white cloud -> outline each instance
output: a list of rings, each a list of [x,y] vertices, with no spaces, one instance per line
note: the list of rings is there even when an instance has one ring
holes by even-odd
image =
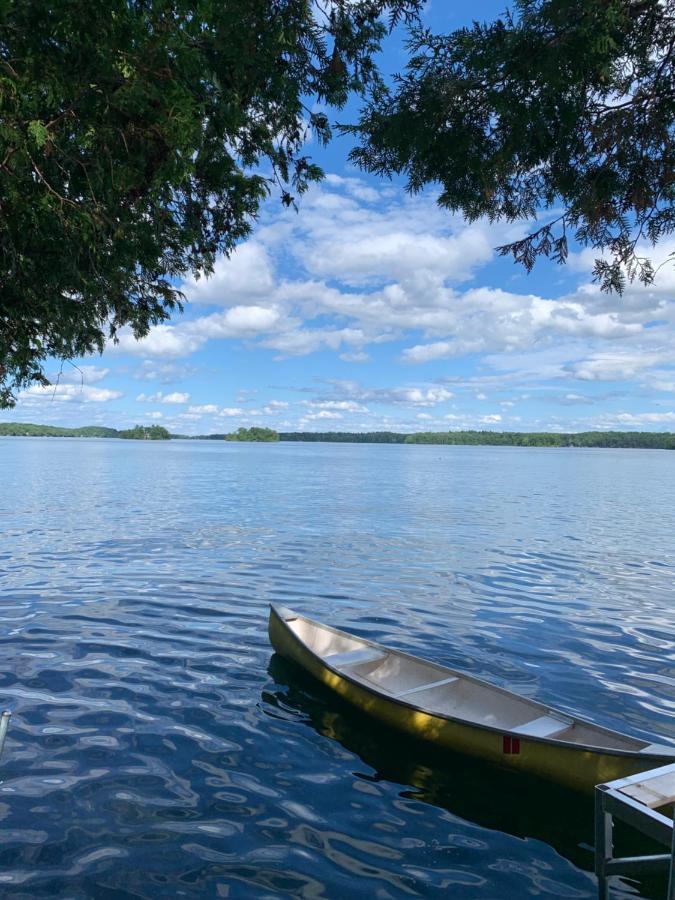
[[[262,415],[278,415],[288,409],[289,402],[273,400],[264,405],[260,412]]]
[[[190,303],[227,306],[240,304],[250,298],[263,297],[271,293],[274,287],[273,267],[267,249],[254,238],[238,246],[229,258],[223,256],[217,260],[212,275],[198,279],[191,278],[184,282],[181,288]]]
[[[130,330],[122,329],[119,334],[117,344],[110,348],[112,352],[127,353],[132,355],[167,358],[176,358],[192,354],[202,346],[204,340],[185,330],[184,324],[174,325],[160,324],[152,328],[147,336],[137,341]]]
[[[342,414],[335,411],[323,409],[315,413],[309,413],[302,418],[309,421],[320,420],[338,420],[343,418]]]
[[[110,372],[109,368],[98,367],[93,365],[76,365],[71,364],[67,365],[65,363],[61,370],[50,374],[50,380],[54,383],[70,383],[78,385],[85,384],[93,384],[102,381]]]
[[[183,404],[188,402],[190,398],[190,394],[185,392],[172,392],[164,395],[161,391],[151,395],[140,394],[135,398],[139,402],[157,402],[165,404]]]
[[[614,414],[606,414],[600,417],[595,427],[615,429],[638,428],[651,425],[660,425],[665,426],[675,424],[675,411],[669,411],[665,412],[651,412],[633,413],[625,412]]]
[[[675,423],[675,412],[670,411],[661,413],[641,413],[637,414],[623,413],[617,415],[617,420],[625,424],[643,424],[647,423],[651,424],[670,423]]]
[[[152,328],[146,337],[136,340],[131,332],[125,329],[120,332],[116,352],[122,352],[149,357],[176,358],[190,355],[198,350],[210,339],[246,338],[253,337],[274,329],[280,321],[281,313],[276,308],[253,305],[249,306],[239,305],[223,311],[189,321],[180,321],[175,325],[162,324]]]
[[[442,386],[414,386],[405,385],[386,388],[365,387],[356,381],[340,380],[331,380],[332,396],[318,398],[311,401],[304,401],[304,405],[315,406],[352,412],[369,412],[368,408],[363,404],[370,403],[399,406],[422,407],[432,407],[452,399],[455,394]]]
[[[140,368],[136,370],[132,373],[134,378],[164,384],[174,383],[196,374],[198,370],[194,367],[188,364],[164,363],[154,360],[144,360]]]
[[[102,403],[117,399],[124,395],[121,391],[76,384],[61,384],[45,386],[33,385],[20,393],[19,397],[20,401],[34,401],[41,400],[65,402]]]
[[[400,360],[426,366],[426,382],[373,388],[343,381],[305,407],[307,413],[322,411],[372,418],[370,407],[378,404],[422,410],[439,406],[454,397],[438,376],[449,370],[442,361],[473,355],[479,372],[453,391],[484,402],[490,397],[506,411],[515,398],[504,398],[505,385],[541,384],[546,381],[586,382],[640,379],[644,389],[675,393],[675,377],[670,367],[675,357],[675,269],[666,266],[651,289],[632,284],[622,298],[602,294],[587,281],[591,257],[579,255],[572,262],[584,279],[577,289],[566,288],[563,296],[542,296],[478,284],[481,266],[494,259],[494,246],[520,234],[521,226],[491,226],[483,221],[470,224],[437,208],[433,196],[406,197],[390,187],[369,184],[360,178],[334,175],[303,197],[300,213],[266,208],[253,239],[237,249],[230,259],[219,259],[211,279],[189,280],[182,286],[192,304],[184,319],[156,327],[139,343],[124,331],[118,351],[145,356],[140,378],[150,374],[168,384],[173,361],[202,349],[210,341],[234,340],[276,352],[278,360],[328,350],[347,363],[368,361],[367,347],[381,343],[381,357],[387,359],[387,342],[404,342]],[[280,408],[261,398],[255,411],[231,407],[233,416],[273,416]],[[590,401],[573,399],[559,389],[548,398],[559,407]],[[530,284],[516,268],[511,282],[506,274],[503,284]],[[233,402],[246,404],[250,395],[241,393]],[[203,315],[205,304],[216,308]],[[549,290],[562,283],[557,277]]]
[[[672,360],[672,355],[656,352],[617,351],[613,352],[600,352],[571,366],[571,370],[576,378],[586,381],[615,381],[631,379],[635,377],[644,370],[651,368],[663,361],[668,361]]]
[[[225,417],[225,418],[241,416],[245,415],[245,410],[241,408],[235,408],[227,407],[219,410],[218,415],[220,417]]]
[[[348,328],[338,329],[331,328],[299,329],[285,331],[273,337],[267,338],[262,342],[264,346],[278,351],[283,356],[299,356],[315,352],[321,349],[327,349],[336,350],[345,344],[360,344],[367,340],[366,334],[359,329]]]
[[[303,405],[311,407],[345,412],[360,413],[365,413],[369,412],[368,407],[354,401],[348,400],[314,400],[312,401],[303,401]]]
[[[366,362],[370,360],[369,354],[364,351],[355,351],[353,352],[346,352],[339,355],[340,359],[346,362],[355,362],[359,363]]]
[[[203,405],[196,405],[188,407],[188,413],[196,415],[212,415],[218,413],[218,406],[214,404],[205,404]]]
[[[651,388],[662,392],[675,393],[675,379],[670,379],[656,376],[651,379],[648,385]]]
[[[447,307],[441,315],[437,310],[432,317],[419,315],[419,326],[429,334],[439,330],[452,334],[452,338],[413,346],[403,351],[402,358],[405,362],[419,363],[480,352],[510,352],[532,348],[543,340],[551,341],[569,338],[598,338],[606,340],[625,339],[643,334],[643,326],[636,322],[624,322],[618,314],[588,311],[577,298],[548,300],[532,295],[519,295],[496,289],[481,288],[470,290],[461,295],[447,295]]]

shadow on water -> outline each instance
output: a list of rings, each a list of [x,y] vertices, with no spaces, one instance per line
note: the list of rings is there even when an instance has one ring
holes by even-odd
[[[321,735],[337,741],[373,770],[372,774],[358,773],[360,778],[374,782],[387,781],[403,786],[400,796],[431,804],[479,826],[523,838],[531,838],[545,842],[580,869],[593,872],[594,812],[592,798],[547,781],[491,765],[461,754],[439,750],[373,721],[337,696],[298,667],[274,653],[267,668],[275,687],[263,691],[262,698],[269,714],[298,714]],[[644,852],[664,852],[633,832],[628,833],[619,826],[615,834],[615,853],[620,854]],[[624,888],[631,884],[644,897],[660,897],[666,883],[657,876],[649,879],[624,879]]]
[[[348,750],[360,757],[376,773],[367,777],[374,781],[384,780],[406,786],[402,795],[446,809],[453,814],[485,827],[521,837],[534,837],[548,843],[581,868],[593,869],[593,804],[588,798],[552,784],[480,762],[464,755],[439,750],[373,721],[355,709],[297,667],[274,653],[268,669],[276,688],[264,692],[263,699],[270,706],[298,712],[322,735],[338,741]]]

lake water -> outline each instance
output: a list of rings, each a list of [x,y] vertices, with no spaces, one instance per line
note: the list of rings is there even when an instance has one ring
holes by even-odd
[[[0,704],[15,710],[0,770],[0,894],[6,898],[325,897],[594,898],[591,803],[459,757],[439,758],[368,724],[272,654],[266,632],[269,601],[276,601],[360,634],[474,673],[518,692],[646,738],[675,740],[675,455],[669,452],[326,444],[237,445],[232,443],[0,438]],[[650,896],[651,888],[625,879],[616,896]]]

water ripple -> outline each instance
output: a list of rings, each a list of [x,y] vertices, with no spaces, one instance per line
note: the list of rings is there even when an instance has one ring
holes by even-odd
[[[0,497],[0,701],[15,711],[0,774],[0,886],[7,898],[308,897],[527,896],[592,897],[592,811],[582,801],[462,758],[442,758],[374,728],[271,655],[266,634],[267,603],[277,600],[371,638],[471,671],[505,686],[646,738],[675,741],[675,556],[670,525],[675,494],[671,455],[645,452],[319,445],[245,446],[182,442],[160,445],[99,440],[0,439],[0,459],[5,478]],[[653,885],[625,882],[616,896],[652,896]]]

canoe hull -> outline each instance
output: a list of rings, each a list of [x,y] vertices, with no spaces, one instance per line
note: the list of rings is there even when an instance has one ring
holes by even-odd
[[[433,714],[388,697],[331,669],[298,638],[272,607],[269,622],[269,636],[273,647],[282,656],[300,667],[352,705],[373,719],[401,732],[439,747],[481,758],[492,763],[557,782],[579,791],[591,792],[596,785],[654,768],[659,762],[647,757],[590,750],[572,745],[565,746],[529,739],[522,734],[516,739],[502,731]]]

